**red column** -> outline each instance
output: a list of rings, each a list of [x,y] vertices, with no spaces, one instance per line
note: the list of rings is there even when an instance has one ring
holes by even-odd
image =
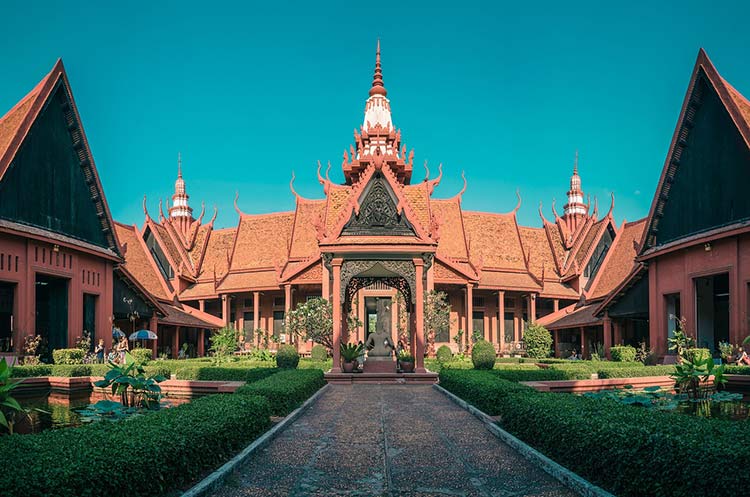
[[[584,327],[580,327],[580,349],[581,359],[585,358],[585,329]]]
[[[500,346],[500,353],[502,354],[505,348],[505,320],[504,316],[505,312],[504,297],[504,291],[498,291],[498,338]]]
[[[230,322],[230,296],[225,294],[221,296],[222,302],[222,319],[225,326],[229,326]]]
[[[154,314],[149,321],[149,330],[158,335],[158,317]],[[157,357],[157,349],[158,339],[156,340],[152,340],[151,343],[152,355],[155,360]]]
[[[603,321],[603,335],[605,354],[607,359],[611,359],[610,349],[612,345],[612,326],[611,319],[609,318],[606,312]]]
[[[559,309],[559,299],[554,299],[553,302],[553,312],[557,312]]]
[[[469,282],[466,287],[466,326],[464,339],[466,344],[465,350],[467,350],[471,344],[471,338],[473,334],[473,285]]]
[[[260,301],[260,292],[254,290],[253,295],[253,333],[255,337],[258,344],[261,344],[262,337],[256,336],[256,333],[259,328],[259,323],[260,315],[259,317]]]
[[[172,357],[173,359],[177,359],[180,345],[179,341],[180,327],[176,325],[173,336],[172,351]]]
[[[614,340],[613,338],[614,345],[621,345],[622,343],[622,334],[621,323],[618,321],[613,321],[613,326]]]
[[[205,338],[205,330],[203,329],[199,329],[198,332],[198,340],[197,353],[199,357],[201,357],[205,356],[205,346],[204,342]]]
[[[322,266],[322,298],[327,299],[325,300],[330,300],[331,296],[330,287],[330,277],[329,270],[326,266],[325,263],[321,262]]]
[[[291,292],[291,285],[287,283],[284,287],[285,294],[284,307],[284,315],[286,319],[291,308],[292,299]],[[294,343],[295,341],[291,335],[288,331],[284,329],[286,337],[286,343]]]
[[[537,295],[533,293],[529,295],[529,314],[528,319],[530,324],[535,322],[536,320],[536,299]]]
[[[200,299],[199,302],[199,310],[203,312],[205,312],[205,299]]]
[[[342,317],[341,290],[341,269],[342,259],[338,258],[332,261],[333,277],[332,308],[333,320],[333,364],[331,372],[336,373],[341,372],[340,361],[340,345],[341,339]]]
[[[424,331],[424,283],[423,279],[424,271],[424,261],[421,258],[413,260],[416,268],[416,284],[415,307],[416,320],[415,321],[416,327],[415,340],[416,344],[415,371],[419,373],[427,372],[424,366],[424,354],[425,350]]]

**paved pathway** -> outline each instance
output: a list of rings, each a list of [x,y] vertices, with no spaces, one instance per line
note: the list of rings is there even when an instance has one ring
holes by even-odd
[[[243,496],[473,496],[496,497],[527,496],[571,496],[575,494],[492,435],[480,421],[428,385],[332,385],[312,407],[264,449],[258,452],[239,468],[216,493],[216,497]]]

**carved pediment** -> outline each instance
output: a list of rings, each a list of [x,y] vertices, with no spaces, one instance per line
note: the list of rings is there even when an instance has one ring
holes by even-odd
[[[349,235],[380,236],[384,235],[407,236],[416,236],[415,231],[404,215],[398,209],[395,195],[385,179],[381,174],[377,172],[372,178],[364,190],[361,198],[359,212],[353,211],[350,219],[343,229],[341,235]]]

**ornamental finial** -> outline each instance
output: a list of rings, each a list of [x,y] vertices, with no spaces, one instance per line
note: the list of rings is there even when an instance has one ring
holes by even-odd
[[[385,97],[388,94],[384,86],[382,74],[380,52],[380,42],[379,38],[377,42],[376,57],[376,61],[374,74],[372,86],[369,92],[369,95],[372,96],[377,94]]]

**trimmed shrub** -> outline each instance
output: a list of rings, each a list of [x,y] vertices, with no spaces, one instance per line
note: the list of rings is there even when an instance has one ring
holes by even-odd
[[[152,360],[152,350],[147,348],[137,347],[130,350],[131,357],[132,355],[135,361],[141,364],[145,364]]]
[[[52,371],[52,365],[44,364],[40,364],[38,365],[31,365],[17,366],[13,367],[11,372],[11,376],[15,378],[35,377],[46,376],[50,376]]]
[[[440,385],[490,415],[498,416],[502,427],[569,469],[618,496],[633,497],[647,495],[657,497],[684,497],[700,495],[715,495],[716,479],[695,477],[727,468],[727,454],[731,454],[732,467],[746,467],[750,462],[750,444],[736,444],[750,435],[750,427],[744,422],[710,419],[625,405],[612,401],[565,394],[542,393],[518,384],[498,379],[492,372],[448,370],[441,372]],[[740,471],[732,474],[732,485],[742,489],[750,485],[750,473]],[[602,468],[617,468],[617,471],[603,471]]]
[[[318,390],[325,385],[323,371],[316,369],[302,369],[300,370],[284,370],[260,381],[242,386],[236,391],[234,395],[256,395],[264,397],[269,401],[272,414],[278,416],[285,416],[298,407]]]
[[[724,370],[725,374],[749,375],[750,375],[750,366],[728,365],[726,365]]]
[[[495,377],[514,382],[533,381],[553,381],[566,380],[585,379],[580,377],[581,375],[574,371],[567,371],[551,369],[537,369],[497,369],[491,370]],[[591,377],[588,374],[586,378]]]
[[[332,359],[328,359],[324,361],[313,361],[315,360],[301,358],[298,365],[298,369],[318,369],[323,371],[327,371],[331,369],[332,365]]]
[[[0,485],[4,495],[93,497],[103,495],[127,495],[156,496],[175,491],[218,466],[269,428],[270,424],[268,401],[259,397],[229,395],[211,395],[186,404],[118,422],[100,422],[81,427],[47,431],[37,434],[0,437],[0,452],[13,460],[13,470],[0,472]],[[113,462],[128,471],[112,471]]]
[[[170,379],[172,374],[171,370],[168,368],[154,363],[150,363],[144,366],[145,376],[161,376],[166,379]],[[92,372],[93,375],[93,369]]]
[[[324,346],[319,344],[314,344],[311,350],[311,358],[313,361],[317,361],[321,362],[327,360],[328,356],[328,351]]]
[[[243,381],[250,383],[266,378],[279,371],[275,368],[255,368],[251,369],[241,368],[222,367],[201,366],[197,367],[187,367],[177,369],[175,375],[177,379],[184,380],[219,381]]]
[[[619,378],[644,377],[647,376],[667,376],[675,372],[675,369],[673,365],[662,365],[658,366],[644,366],[633,368],[616,368],[598,369],[597,374],[600,379]]]
[[[446,345],[441,345],[436,352],[436,357],[439,362],[443,363],[451,361],[453,356],[451,349]]]
[[[83,364],[85,355],[85,351],[81,349],[77,348],[71,348],[67,349],[57,349],[52,351],[53,361],[56,364]]]
[[[300,359],[299,355],[295,347],[291,345],[284,345],[280,346],[276,355],[276,363],[278,368],[285,369],[296,369]]]
[[[611,346],[610,351],[612,361],[619,362],[634,362],[636,355],[636,349],[631,346]]]
[[[698,361],[705,361],[705,359],[712,357],[711,350],[704,348],[692,348],[684,350],[684,355],[687,360],[694,363]]]
[[[471,356],[474,369],[483,370],[488,370],[493,368],[495,363],[496,355],[494,347],[492,344],[484,340],[477,340],[472,348]]]
[[[51,376],[70,377],[78,377],[91,376],[91,369],[90,365],[78,364],[56,364],[52,366]]]
[[[550,356],[552,351],[553,339],[551,333],[543,326],[536,324],[530,324],[527,329],[523,332],[523,339],[526,349],[527,355],[532,358],[546,358]]]

